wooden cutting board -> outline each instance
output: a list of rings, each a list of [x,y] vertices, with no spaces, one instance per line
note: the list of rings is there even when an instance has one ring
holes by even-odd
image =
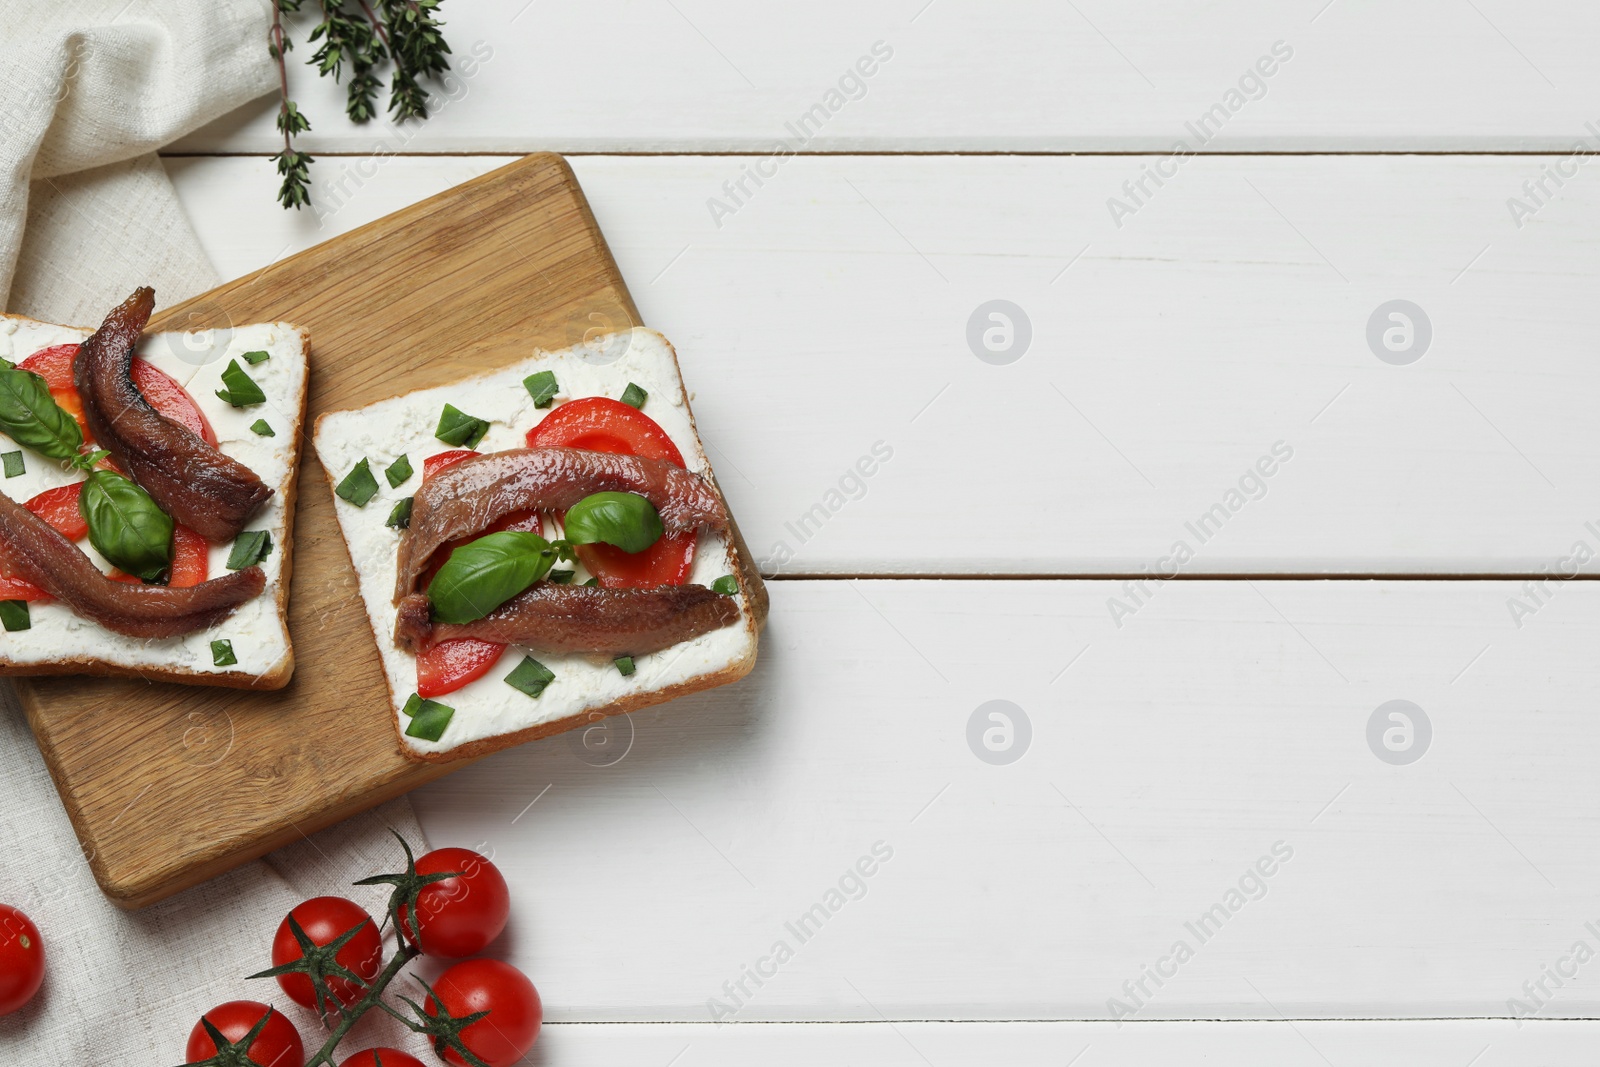
[[[272,693],[81,677],[18,679],[28,718],[98,883],[114,902],[129,909],[147,905],[459,767],[410,763],[399,754],[378,656],[334,517],[329,487],[309,441],[315,416],[509,365],[539,348],[570,346],[586,334],[638,325],[638,314],[570,167],[557,155],[539,154],[510,165],[162,312],[150,326],[191,329],[280,320],[309,328],[311,373],[294,532],[290,625],[297,666],[290,686]]]

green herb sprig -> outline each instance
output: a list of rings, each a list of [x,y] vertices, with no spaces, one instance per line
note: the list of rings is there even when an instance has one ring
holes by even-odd
[[[364,124],[375,116],[383,68],[392,63],[388,111],[395,121],[428,118],[428,102],[423,83],[448,71],[450,50],[437,15],[441,0],[319,0],[322,18],[308,35],[307,42],[318,45],[308,63],[346,88],[346,115],[353,123]],[[311,129],[311,124],[290,97],[285,57],[294,46],[283,25],[283,15],[299,13],[305,0],[273,0],[268,50],[280,74],[280,104],[276,125],[283,138],[283,150],[274,157],[281,182],[277,199],[285,209],[308,207],[311,156],[294,148],[294,137]]]

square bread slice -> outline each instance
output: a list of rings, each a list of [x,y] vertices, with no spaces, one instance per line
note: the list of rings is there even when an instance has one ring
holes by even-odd
[[[560,351],[541,351],[507,369],[378,402],[362,409],[323,414],[317,421],[313,443],[334,488],[364,459],[378,482],[379,493],[361,507],[335,494],[336,513],[382,661],[401,751],[411,759],[436,762],[473,757],[740,679],[752,668],[767,604],[765,590],[735,527],[726,535],[702,531],[689,582],[708,586],[727,574],[738,580],[738,622],[654,654],[635,657],[635,673],[624,677],[610,658],[539,653],[534,657],[556,676],[538,697],[530,697],[505,681],[531,652],[512,646],[485,675],[436,700],[454,711],[438,741],[409,736],[406,707],[416,688],[415,658],[394,643],[397,530],[385,524],[397,503],[417,492],[426,458],[457,448],[434,436],[445,404],[490,423],[476,450],[485,453],[526,446],[525,433],[566,400],[597,395],[620,398],[631,382],[648,391],[643,409],[673,438],[689,468],[716,484],[695,426],[672,346],[656,331],[639,328]],[[559,390],[551,407],[537,408],[523,380],[538,371],[553,371]],[[384,472],[403,456],[414,473],[391,488]],[[572,581],[582,584],[589,576],[579,563]]]
[[[194,332],[146,333],[135,352],[183,386],[213,428],[221,451],[249,467],[275,492],[247,528],[270,532],[272,548],[261,564],[267,578],[264,592],[210,629],[174,638],[141,640],[113,633],[56,602],[30,604],[28,630],[0,632],[0,675],[92,674],[130,676],[181,683],[259,689],[281,689],[292,677],[294,660],[286,618],[290,574],[292,525],[307,389],[307,338],[303,330],[282,322]],[[18,364],[51,345],[83,342],[93,331],[0,315],[0,356]],[[0,479],[0,491],[22,504],[39,493],[87,477],[17,445],[0,432],[0,452],[21,451],[22,474]],[[237,409],[217,396],[223,371],[235,360],[264,391],[266,402]],[[213,544],[208,553],[209,577],[226,575],[231,544]],[[229,641],[236,663],[218,666],[211,642]],[[78,544],[103,571],[114,569],[84,540]],[[250,428],[263,419],[273,435],[263,435]],[[268,358],[251,363],[243,355],[260,352]]]

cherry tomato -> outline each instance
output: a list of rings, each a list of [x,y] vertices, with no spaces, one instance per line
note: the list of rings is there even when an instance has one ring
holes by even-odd
[[[425,1006],[430,1015],[439,1015],[440,1003],[454,1019],[486,1010],[490,1015],[464,1028],[459,1035],[466,1048],[492,1067],[511,1067],[534,1045],[542,1020],[542,1005],[534,985],[520,970],[499,960],[480,958],[453,964],[432,984],[436,997],[429,997]],[[445,1062],[464,1067],[467,1061],[451,1049],[441,1053]]]
[[[0,905],[0,1016],[11,1014],[27,1004],[41,986],[45,972],[45,952],[38,928],[21,910],[8,905]]]
[[[427,1067],[422,1061],[403,1051],[387,1047],[378,1047],[360,1051],[342,1061],[338,1067]]]
[[[418,924],[421,930],[422,950],[428,955],[459,959],[479,953],[502,932],[509,915],[510,901],[507,883],[495,864],[484,856],[467,848],[447,847],[429,852],[415,862],[418,874],[459,872],[457,876],[433,883],[423,888],[418,896]],[[406,909],[400,908],[400,929],[408,941],[413,941]]]
[[[681,452],[658,423],[634,407],[606,397],[586,397],[558,406],[526,435],[527,447],[567,447],[659,459],[684,468]],[[663,538],[642,552],[629,554],[611,545],[588,545],[577,548],[578,557],[604,588],[681,585],[690,577],[698,536],[694,530]]]
[[[361,926],[361,931],[336,954],[336,961],[369,982],[377,977],[382,965],[382,945],[378,929],[364,909],[349,899],[333,896],[321,896],[302,902],[288,913],[317,946],[327,945],[354,927]],[[286,917],[274,936],[271,958],[274,967],[302,958],[303,954]],[[287,996],[302,1006],[316,1010],[316,996],[310,979],[302,974],[284,974],[275,979]],[[332,976],[328,981],[329,990],[342,1005],[349,1006],[360,1000],[366,990],[346,979]]]
[[[209,545],[200,535],[180,524],[175,524],[173,540],[173,558],[168,577],[167,585],[172,588],[184,588],[200,584],[207,579],[209,567]],[[141,584],[141,578],[114,569],[109,576],[114,580],[126,583]]]
[[[291,1022],[281,1013],[262,1003],[251,1001],[232,1001],[220,1005],[205,1013],[204,1017],[230,1042],[238,1042],[268,1013],[271,1017],[248,1049],[248,1059],[262,1067],[304,1067],[304,1050],[300,1036]],[[201,1023],[197,1022],[191,1032],[186,1049],[186,1060],[190,1062],[202,1061],[216,1055],[216,1045]]]
[[[152,407],[165,417],[186,427],[213,446],[218,442],[204,415],[186,391],[173,379],[144,359],[134,358],[131,367],[131,375],[135,385]],[[43,348],[18,364],[20,368],[41,375],[57,403],[76,417],[87,441],[89,436],[82,414],[82,404],[76,390],[72,366],[78,350],[78,344],[64,344]]]

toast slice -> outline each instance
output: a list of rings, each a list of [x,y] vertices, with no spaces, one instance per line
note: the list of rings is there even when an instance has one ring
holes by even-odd
[[[295,666],[287,621],[294,507],[307,392],[308,342],[305,331],[283,322],[195,332],[149,333],[142,337],[135,352],[184,388],[214,430],[220,451],[249,466],[274,492],[247,528],[269,532],[272,548],[260,564],[266,575],[265,591],[212,628],[178,637],[144,641],[114,633],[54,602],[30,603],[27,629],[0,632],[0,675],[96,674],[236,688],[279,689],[289,682]],[[46,347],[83,342],[93,330],[43,323],[20,316],[0,315],[0,356],[18,364]],[[87,476],[19,446],[0,432],[0,453],[19,452],[23,473],[0,479],[0,491],[19,502]],[[215,394],[224,387],[221,374],[235,360],[266,394],[265,403],[235,408]],[[208,545],[208,576],[226,575],[231,544]],[[219,664],[212,642],[227,641],[236,662]],[[105,572],[114,569],[84,539],[78,545]],[[272,435],[251,430],[262,419]]]
[[[717,486],[697,432],[672,346],[656,331],[638,328],[559,351],[541,351],[505,370],[381,401],[361,409],[323,414],[315,423],[314,446],[334,489],[364,459],[378,484],[378,493],[360,507],[335,493],[335,510],[383,664],[400,748],[409,759],[434,762],[471,758],[738,680],[752,669],[767,608],[766,590],[734,525],[725,535],[702,530],[689,582],[708,586],[728,574],[738,583],[736,623],[653,654],[634,657],[634,674],[624,677],[610,658],[528,652],[513,645],[483,676],[436,700],[454,711],[437,741],[409,736],[407,706],[417,687],[415,657],[394,642],[398,529],[386,525],[397,503],[417,492],[426,458],[459,448],[434,436],[445,404],[490,423],[476,450],[485,453],[524,447],[527,431],[567,400],[596,395],[620,398],[631,382],[648,391],[643,411],[669,433],[689,468]],[[534,698],[505,680],[531,654],[556,677]],[[540,371],[552,371],[559,389],[551,406],[537,408],[523,380]],[[404,455],[414,473],[392,487],[384,473]],[[579,563],[571,580],[581,585],[589,576]]]

